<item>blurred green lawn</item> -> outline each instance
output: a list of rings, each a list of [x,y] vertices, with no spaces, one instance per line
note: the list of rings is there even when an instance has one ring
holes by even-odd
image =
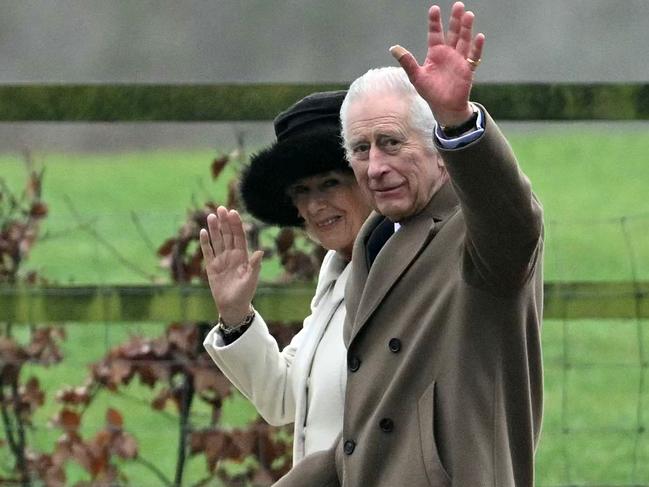
[[[44,198],[51,210],[42,227],[47,237],[36,246],[27,266],[58,283],[142,283],[148,280],[120,262],[109,251],[81,229],[66,203],[69,198],[86,222],[146,274],[166,279],[147,240],[155,247],[175,233],[188,208],[210,199],[223,202],[224,185],[233,173],[224,174],[216,184],[209,177],[209,165],[215,154],[207,149],[190,152],[150,152],[102,155],[36,154],[36,160],[46,166]],[[538,486],[597,485],[649,485],[649,439],[646,431],[649,407],[649,330],[646,321],[545,320],[543,335],[546,381],[546,397],[544,427],[537,468]],[[509,138],[546,211],[546,281],[649,279],[649,203],[647,198],[649,138],[641,132],[627,133],[601,128],[513,132]],[[165,324],[96,323],[92,324],[67,324],[66,361],[50,369],[32,368],[48,384],[48,402],[36,417],[37,430],[30,436],[37,447],[49,448],[59,432],[47,428],[47,421],[56,407],[51,396],[62,384],[79,385],[87,374],[86,364],[97,360],[110,348],[134,333],[157,334]],[[85,424],[98,429],[104,423],[105,406],[128,411],[126,427],[138,435],[142,454],[171,476],[174,468],[177,427],[172,410],[163,415],[152,411],[147,403],[155,394],[144,386],[135,385],[123,396],[106,394],[94,405]],[[19,156],[0,156],[0,175],[14,186],[24,180],[24,168]],[[240,397],[227,405],[223,420],[230,425],[244,424],[255,412]],[[134,486],[154,486],[159,482],[139,466],[125,467]],[[187,471],[187,486],[200,477],[204,468],[201,459],[193,459]],[[267,265],[263,276],[270,280],[277,269]],[[134,213],[146,235],[144,239],[133,220]],[[194,421],[207,421],[199,407]],[[71,477],[81,473],[72,468]]]

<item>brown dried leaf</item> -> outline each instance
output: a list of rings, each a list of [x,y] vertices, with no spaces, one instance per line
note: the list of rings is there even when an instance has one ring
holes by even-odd
[[[72,405],[82,405],[89,404],[91,398],[89,388],[88,386],[82,386],[78,387],[67,387],[58,391],[56,394],[56,400],[62,403]]]
[[[156,410],[164,410],[166,406],[167,401],[172,397],[171,391],[168,389],[162,389],[152,401],[152,408]]]
[[[160,257],[164,257],[169,256],[172,254],[175,244],[176,246],[177,239],[175,238],[169,238],[159,247],[157,251],[157,255]]]
[[[204,447],[202,451],[204,452],[210,471],[214,471],[219,460],[223,457],[225,452],[230,448],[231,442],[230,438],[224,432],[218,431],[209,431],[204,433],[203,443]]]
[[[227,190],[226,207],[232,209],[241,210],[243,207],[241,203],[239,189],[239,185],[238,180],[234,179],[228,182]]]
[[[158,381],[167,382],[171,374],[170,368],[168,363],[160,363],[152,361],[147,361],[147,363],[138,365],[135,372],[139,375],[141,383],[145,384],[152,388],[155,386]]]
[[[67,485],[67,481],[65,472],[63,468],[59,466],[52,466],[46,470],[42,477],[45,483],[45,487],[64,487]]]
[[[56,339],[61,339],[61,333],[57,328],[49,327],[43,327],[37,328],[32,332],[31,340],[27,348],[27,352],[30,357],[45,365],[60,362],[63,358]]]
[[[136,439],[131,435],[127,433],[120,433],[116,438],[113,443],[113,448],[116,454],[122,458],[127,459],[132,459],[137,458],[138,454],[138,447]]]
[[[281,255],[285,254],[294,244],[295,240],[295,234],[292,228],[285,227],[281,229],[275,239],[275,243],[278,254]]]
[[[115,409],[109,408],[106,413],[106,418],[107,426],[110,431],[119,430],[123,429],[123,418],[120,412]]]
[[[190,370],[193,376],[193,384],[197,393],[202,394],[208,391],[213,391],[217,398],[224,398],[231,394],[232,386],[229,380],[219,370],[214,367],[208,367],[198,366],[196,367],[191,367]]]
[[[227,453],[229,458],[241,461],[247,456],[253,453],[256,445],[257,434],[253,431],[249,430],[233,430],[230,434],[231,441],[234,448],[228,449]]]
[[[45,401],[45,393],[40,387],[40,383],[36,377],[31,377],[26,384],[19,388],[19,392],[21,401],[26,407],[29,413],[33,413],[38,407],[43,405]]]
[[[55,419],[55,424],[56,424],[67,432],[75,432],[79,429],[81,418],[78,413],[65,408],[60,411]]]
[[[33,203],[30,210],[29,213],[33,218],[41,218],[45,217],[48,213],[48,207],[44,202],[40,201],[37,201]]]
[[[286,274],[292,279],[289,280],[297,280],[310,281],[314,278],[316,271],[313,261],[309,255],[301,251],[292,251],[281,257],[281,263],[284,268]]]
[[[211,170],[212,180],[217,179],[228,162],[230,157],[227,155],[223,155],[225,156],[218,157],[214,159],[211,165]]]
[[[172,323],[167,330],[167,336],[170,344],[175,347],[186,353],[193,354],[197,348],[197,342],[198,336],[196,327],[193,325],[185,325],[177,323]]]
[[[166,337],[162,336],[153,340],[152,345],[152,350],[155,357],[159,358],[166,357],[169,352],[170,346],[168,341]]]
[[[112,384],[116,385],[124,384],[128,384],[133,374],[133,369],[131,361],[126,360],[118,360],[112,361],[109,365],[109,379]]]

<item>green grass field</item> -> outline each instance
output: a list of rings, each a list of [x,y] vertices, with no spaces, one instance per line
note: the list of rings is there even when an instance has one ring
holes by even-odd
[[[228,176],[214,184],[209,177],[209,164],[215,154],[207,149],[190,152],[157,152],[99,155],[36,154],[36,160],[46,166],[44,197],[51,211],[42,228],[46,237],[35,249],[26,266],[59,283],[144,283],[152,276],[164,281],[166,273],[158,269],[153,249],[175,232],[189,207],[209,199],[223,202],[223,188]],[[544,428],[537,466],[538,486],[649,485],[649,381],[649,328],[646,321],[546,320],[543,332],[546,384]],[[509,138],[546,211],[546,245],[545,274],[548,281],[649,279],[649,203],[645,196],[649,173],[649,137],[641,131],[628,132],[603,128],[564,128],[560,130],[512,131]],[[90,412],[86,424],[101,428],[106,405],[129,411],[126,427],[138,434],[142,455],[171,476],[175,462],[177,426],[171,410],[164,414],[152,412],[147,403],[155,394],[144,386],[134,386],[123,396],[105,394]],[[88,363],[98,360],[108,349],[134,333],[157,334],[165,324],[94,323],[90,324],[67,324],[66,361],[50,369],[32,368],[53,392],[61,385],[82,383]],[[58,434],[47,426],[47,420],[56,407],[51,396],[36,418],[37,429],[30,436],[35,446],[48,447]],[[0,155],[0,175],[14,187],[23,181],[24,171],[19,156]],[[71,201],[81,215],[83,224],[89,225],[140,270],[124,264],[82,228],[65,201]],[[238,399],[227,405],[224,420],[230,425],[243,424],[255,414],[245,402]],[[138,466],[124,468],[137,487],[161,485],[154,477]],[[193,459],[187,470],[187,486],[205,471],[201,459]],[[276,269],[266,266],[264,278],[271,279]],[[196,422],[204,421],[204,411],[197,411]],[[0,466],[8,461],[0,449]],[[71,469],[70,477],[79,476],[81,471]],[[133,222],[134,213],[141,229]]]

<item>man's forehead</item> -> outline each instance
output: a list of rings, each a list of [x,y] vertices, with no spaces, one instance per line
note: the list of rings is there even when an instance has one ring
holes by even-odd
[[[348,114],[348,125],[352,133],[369,129],[393,129],[398,127],[405,128],[409,119],[409,107],[407,102],[393,94],[379,93],[364,96],[352,102],[349,107]]]

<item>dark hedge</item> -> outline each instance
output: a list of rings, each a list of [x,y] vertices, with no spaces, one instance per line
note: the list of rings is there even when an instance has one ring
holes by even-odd
[[[345,88],[346,84],[251,84],[195,85],[115,84],[109,85],[0,85],[0,121],[239,121],[270,120],[280,111],[310,92]],[[474,87],[472,98],[488,107],[491,114],[499,120],[649,120],[649,84],[478,84]]]

